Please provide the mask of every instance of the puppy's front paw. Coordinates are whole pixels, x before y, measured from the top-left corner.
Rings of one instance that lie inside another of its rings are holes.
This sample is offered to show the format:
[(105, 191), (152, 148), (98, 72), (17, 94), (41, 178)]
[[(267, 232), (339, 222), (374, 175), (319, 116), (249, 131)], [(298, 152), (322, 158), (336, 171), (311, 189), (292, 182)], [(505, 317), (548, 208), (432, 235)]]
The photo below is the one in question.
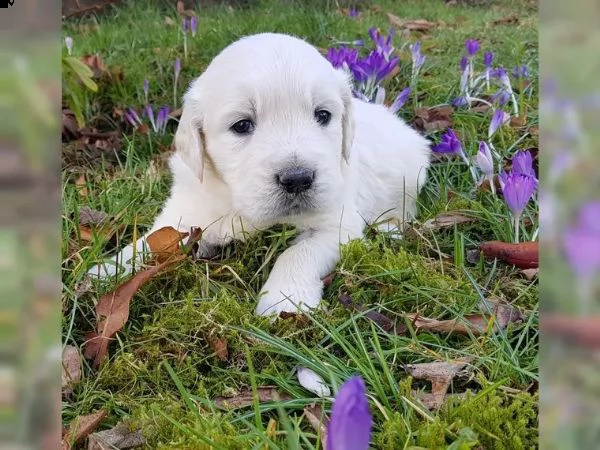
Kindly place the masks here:
[(261, 316), (274, 315), (278, 315), (282, 312), (293, 312), (308, 311), (318, 306), (322, 296), (322, 282), (319, 280), (302, 284), (285, 282), (278, 280), (273, 280), (271, 276), (264, 286), (256, 310), (256, 314)]

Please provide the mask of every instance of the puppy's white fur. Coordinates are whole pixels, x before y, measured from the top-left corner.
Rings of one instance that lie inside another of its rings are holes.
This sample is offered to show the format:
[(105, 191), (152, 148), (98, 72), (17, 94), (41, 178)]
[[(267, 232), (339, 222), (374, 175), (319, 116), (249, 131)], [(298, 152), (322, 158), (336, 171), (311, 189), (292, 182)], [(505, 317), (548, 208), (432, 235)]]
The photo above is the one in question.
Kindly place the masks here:
[[(173, 183), (170, 197), (148, 234), (167, 225), (184, 231), (199, 225), (204, 231), (201, 250), (206, 253), (213, 246), (226, 244), (233, 239), (244, 239), (246, 234), (282, 222), (296, 226), (300, 234), (292, 245), (278, 258), (262, 291), (256, 311), (259, 315), (317, 307), (322, 295), (322, 278), (333, 270), (339, 258), (339, 245), (362, 235), (365, 224), (384, 219), (397, 225), (415, 213), (415, 199), (426, 178), (430, 152), (428, 142), (383, 106), (370, 104), (352, 98), (347, 75), (334, 69), (312, 46), (299, 39), (286, 35), (266, 33), (243, 38), (224, 49), (192, 84), (184, 97), (183, 111), (175, 138), (176, 152), (170, 160)], [(277, 175), (288, 168), (307, 168), (315, 173), (313, 185), (303, 194), (287, 194), (277, 182)], [(141, 262), (145, 248), (144, 237), (114, 257), (127, 271), (131, 270), (133, 254), (137, 252), (137, 263)], [(255, 122), (255, 130), (249, 135), (236, 134), (230, 127), (243, 118)], [(114, 264), (94, 267), (89, 273), (104, 277), (117, 272)], [(331, 112), (331, 120), (325, 127), (316, 122), (315, 111), (323, 109)]]

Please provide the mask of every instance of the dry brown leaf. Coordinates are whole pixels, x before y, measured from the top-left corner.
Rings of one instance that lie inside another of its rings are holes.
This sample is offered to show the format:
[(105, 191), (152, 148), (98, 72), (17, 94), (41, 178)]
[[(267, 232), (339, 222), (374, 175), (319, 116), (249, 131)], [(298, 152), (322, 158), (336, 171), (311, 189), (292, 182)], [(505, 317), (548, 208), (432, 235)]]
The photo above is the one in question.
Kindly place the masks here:
[(489, 241), (479, 245), (479, 249), (487, 259), (492, 259), (497, 258), (522, 269), (537, 268), (539, 265), (539, 242), (524, 242), (515, 244), (498, 241)]
[(72, 393), (74, 385), (76, 385), (81, 379), (82, 372), (81, 369), (81, 361), (79, 351), (75, 346), (66, 345), (62, 352), (61, 390), (63, 395), (68, 395)]
[(100, 78), (103, 74), (108, 72), (106, 67), (101, 57), (97, 54), (92, 54), (88, 55), (84, 55), (79, 59), (92, 70), (94, 78)]
[(325, 443), (327, 440), (327, 427), (329, 423), (329, 418), (324, 412), (321, 406), (317, 404), (312, 404), (305, 407), (304, 410), (304, 415), (313, 429), (320, 435), (321, 439), (320, 438), (321, 443)]
[(428, 108), (417, 108), (415, 112), (415, 117), (412, 122), (413, 126), (422, 132), (431, 132), (444, 130), (452, 125), (452, 117), (454, 110), (453, 106), (447, 105)]
[[(422, 331), (445, 333), (456, 333), (466, 335), (472, 334), (476, 336), (485, 334), (490, 330), (503, 330), (511, 323), (516, 323), (520, 322), (524, 319), (524, 315), (519, 311), (510, 305), (495, 300), (487, 299), (479, 305), (483, 314), (475, 314), (467, 315), (459, 319), (440, 320), (423, 317), (418, 314), (412, 313), (406, 314), (405, 317), (409, 318), (417, 332)], [(398, 330), (404, 332), (407, 330)]]
[(555, 314), (553, 315), (542, 314), (540, 321), (541, 332), (545, 336), (549, 336), (562, 339), (567, 342), (590, 349), (600, 349), (600, 317), (596, 315), (591, 317), (575, 317)]
[(422, 226), (423, 229), (428, 230), (434, 230), (444, 228), (452, 227), (459, 224), (471, 222), (475, 221), (475, 218), (466, 215), (458, 212), (450, 212), (438, 214), (435, 218), (427, 220)]
[(151, 251), (153, 258), (161, 263), (176, 255), (182, 255), (183, 253), (181, 248), (182, 240), (184, 237), (188, 236), (188, 233), (181, 233), (172, 227), (168, 226), (159, 229), (150, 234), (146, 239), (146, 241)]
[[(253, 404), (254, 400), (253, 390), (245, 388), (236, 395), (232, 397), (216, 397), (214, 400), (215, 404), (220, 407), (229, 409), (242, 408)], [(292, 397), (287, 394), (278, 392), (276, 386), (261, 386), (257, 388), (258, 402), (261, 403), (284, 400), (290, 400)]]
[(81, 198), (83, 198), (87, 197), (88, 193), (87, 184), (86, 178), (84, 174), (81, 174), (77, 179), (75, 182), (76, 190), (78, 194)]
[(517, 15), (512, 15), (510, 16), (503, 17), (501, 18), (493, 21), (492, 24), (495, 25), (500, 25), (517, 24), (519, 23), (519, 19)]
[[(375, 311), (368, 311), (364, 313), (364, 317), (372, 321), (379, 326), (385, 331), (389, 332), (393, 330), (394, 326), (394, 322), (390, 318), (383, 314)], [(354, 301), (352, 297), (346, 294), (342, 294), (339, 298), (340, 303), (347, 309), (351, 310), (355, 310), (361, 312), (366, 309), (359, 303)]]
[(100, 424), (107, 414), (106, 410), (100, 410), (95, 413), (89, 415), (76, 417), (70, 424), (69, 429), (66, 433), (63, 434), (61, 446), (62, 450), (70, 450), (73, 444), (77, 443), (85, 438), (93, 432)]
[(229, 355), (228, 352), (228, 342), (226, 338), (223, 338), (211, 336), (205, 336), (205, 339), (210, 347), (214, 352), (217, 357), (222, 361), (227, 361)]
[(432, 386), (432, 391), (425, 406), (431, 409), (437, 409), (443, 404), (448, 389), (453, 378), (471, 362), (472, 358), (464, 358), (453, 361), (442, 361), (430, 363), (414, 364), (409, 364), (403, 367), (409, 375), (415, 379), (430, 381)]
[(537, 277), (539, 272), (539, 268), (533, 268), (529, 269), (524, 269), (519, 272), (529, 281), (531, 281)]
[(332, 283), (336, 275), (336, 273), (335, 271), (325, 276), (321, 281), (323, 282), (323, 286), (326, 287), (330, 286)]
[(115, 449), (124, 450), (143, 446), (146, 443), (140, 430), (132, 430), (128, 424), (124, 423), (119, 423), (113, 428), (94, 433), (89, 436), (88, 445), (88, 450), (113, 450)]
[(64, 108), (62, 110), (62, 128), (61, 137), (63, 142), (69, 142), (78, 139), (80, 136), (80, 131), (79, 126), (72, 110)]
[(509, 125), (514, 128), (521, 128), (525, 126), (527, 121), (527, 118), (525, 114), (518, 116), (512, 116), (510, 120)]
[(105, 212), (95, 210), (87, 206), (83, 206), (79, 208), (78, 214), (79, 212), (78, 223), (81, 225), (98, 225), (106, 223), (109, 218), (108, 214), (104, 213)]
[(96, 307), (97, 332), (89, 332), (85, 344), (84, 356), (88, 359), (93, 359), (93, 368), (97, 368), (107, 355), (108, 347), (110, 341), (115, 334), (122, 329), (128, 319), (130, 302), (132, 298), (140, 287), (156, 275), (175, 263), (184, 259), (185, 255), (177, 255), (158, 265), (136, 273), (133, 277), (129, 279), (117, 287), (115, 291), (101, 297)]
[(309, 325), (310, 320), (306, 314), (300, 313), (281, 311), (278, 317), (283, 320), (289, 320), (294, 322), (297, 326), (301, 327), (305, 327)]
[(388, 20), (392, 26), (401, 29), (405, 29), (411, 31), (418, 31), (423, 32), (428, 31), (437, 26), (438, 26), (438, 23), (429, 21), (422, 19), (403, 19), (391, 13), (387, 13)]

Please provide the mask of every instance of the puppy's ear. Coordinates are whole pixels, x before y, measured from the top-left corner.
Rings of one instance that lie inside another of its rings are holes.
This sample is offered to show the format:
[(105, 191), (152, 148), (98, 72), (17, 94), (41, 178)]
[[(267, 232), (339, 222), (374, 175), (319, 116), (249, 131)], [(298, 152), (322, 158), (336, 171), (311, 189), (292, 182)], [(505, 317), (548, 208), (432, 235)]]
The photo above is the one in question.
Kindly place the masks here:
[(204, 147), (201, 135), (202, 118), (200, 114), (200, 103), (191, 97), (189, 91), (184, 97), (184, 101), (182, 109), (182, 113), (175, 136), (175, 146), (176, 152), (184, 163), (194, 172), (201, 182), (203, 178), (204, 164)]
[(338, 72), (343, 82), (342, 92), (343, 108), (344, 106), (342, 117), (342, 155), (347, 164), (349, 161), (349, 156), (353, 145), (355, 124), (352, 105), (352, 94), (350, 80), (350, 74), (340, 69)]

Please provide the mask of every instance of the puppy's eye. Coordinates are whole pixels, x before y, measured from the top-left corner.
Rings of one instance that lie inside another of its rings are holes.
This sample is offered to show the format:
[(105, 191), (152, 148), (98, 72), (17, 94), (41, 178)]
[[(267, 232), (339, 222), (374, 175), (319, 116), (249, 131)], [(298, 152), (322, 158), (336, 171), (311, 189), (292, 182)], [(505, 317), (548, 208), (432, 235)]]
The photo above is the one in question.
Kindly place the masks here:
[(328, 111), (323, 109), (321, 110), (316, 110), (314, 114), (316, 120), (319, 124), (323, 126), (327, 125), (330, 121), (331, 119), (331, 113)]
[(230, 128), (233, 131), (238, 134), (243, 135), (249, 134), (253, 132), (255, 127), (254, 123), (251, 120), (247, 119), (243, 119), (233, 124)]

